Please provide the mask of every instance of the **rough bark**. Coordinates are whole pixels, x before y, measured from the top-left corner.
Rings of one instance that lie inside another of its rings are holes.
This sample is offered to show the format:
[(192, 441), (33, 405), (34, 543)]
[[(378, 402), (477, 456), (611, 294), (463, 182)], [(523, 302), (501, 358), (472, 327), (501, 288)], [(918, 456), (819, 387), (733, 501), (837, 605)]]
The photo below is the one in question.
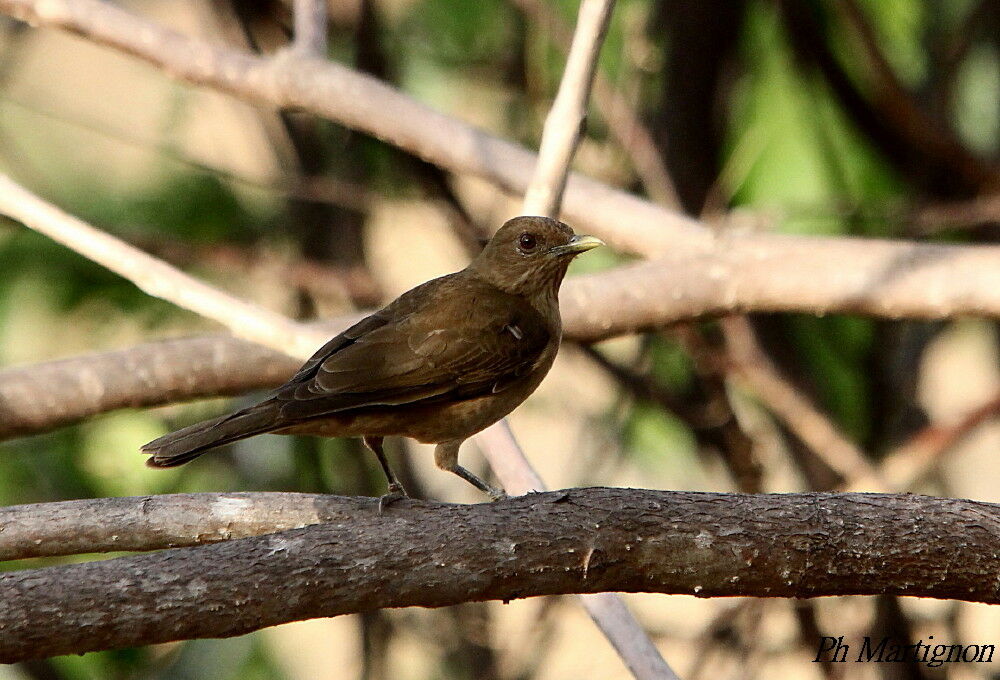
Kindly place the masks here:
[(1000, 506), (969, 501), (908, 495), (828, 494), (751, 495), (611, 489), (578, 489), (519, 497), (496, 503), (466, 506), (404, 501), (380, 516), (373, 502), (339, 498), (345, 510), (327, 523), (264, 536), (83, 564), (4, 573), (0, 579), (0, 662), (197, 637), (226, 637), (285, 622), (389, 607), (449, 605), (467, 601), (502, 600), (549, 594), (615, 591), (695, 594), (702, 597), (727, 596), (801, 597), (882, 593), (998, 603)]

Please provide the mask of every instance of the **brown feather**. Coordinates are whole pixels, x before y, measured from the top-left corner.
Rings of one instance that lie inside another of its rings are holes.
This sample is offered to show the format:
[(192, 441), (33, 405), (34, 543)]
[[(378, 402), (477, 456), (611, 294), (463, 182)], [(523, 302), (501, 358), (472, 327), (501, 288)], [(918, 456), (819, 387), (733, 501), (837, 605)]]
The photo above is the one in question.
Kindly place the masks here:
[[(561, 337), (557, 292), (574, 251), (573, 231), (558, 221), (538, 217), (518, 217), (505, 224), (477, 258), (464, 270), (420, 285), (324, 344), (289, 381), (256, 406), (166, 435), (142, 447), (153, 466), (164, 467), (181, 464), (214, 447), (264, 432), (378, 437), (400, 435), (449, 446), (441, 460), (481, 488), (493, 491), (470, 473), (449, 463), (461, 441), (505, 416), (533, 392), (552, 365)], [(591, 239), (585, 247), (600, 243)]]

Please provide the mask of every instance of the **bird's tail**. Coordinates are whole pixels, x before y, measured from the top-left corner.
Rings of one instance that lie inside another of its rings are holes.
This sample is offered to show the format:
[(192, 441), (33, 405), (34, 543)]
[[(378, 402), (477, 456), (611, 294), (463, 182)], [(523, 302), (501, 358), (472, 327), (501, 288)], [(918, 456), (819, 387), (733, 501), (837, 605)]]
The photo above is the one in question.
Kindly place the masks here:
[(143, 453), (151, 456), (147, 461), (147, 465), (158, 468), (173, 467), (183, 464), (197, 457), (210, 449), (279, 428), (276, 405), (266, 401), (232, 414), (197, 423), (177, 431), (170, 433), (144, 445), (141, 449)]

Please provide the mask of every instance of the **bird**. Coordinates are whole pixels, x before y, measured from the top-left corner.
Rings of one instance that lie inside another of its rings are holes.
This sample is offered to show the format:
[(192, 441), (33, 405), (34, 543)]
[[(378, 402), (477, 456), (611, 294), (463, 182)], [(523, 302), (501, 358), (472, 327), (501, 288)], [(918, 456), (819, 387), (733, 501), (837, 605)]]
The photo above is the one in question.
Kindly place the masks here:
[(170, 433), (141, 447), (150, 467), (165, 468), (182, 465), (211, 449), (263, 433), (360, 438), (375, 455), (386, 477), (388, 492), (380, 498), (379, 510), (408, 495), (389, 465), (382, 446), (385, 436), (400, 436), (435, 445), (436, 466), (457, 475), (496, 500), (506, 497), (504, 490), (492, 486), (457, 462), (463, 441), (506, 416), (534, 392), (553, 364), (562, 336), (557, 292), (573, 257), (604, 244), (599, 238), (576, 234), (567, 224), (543, 216), (520, 216), (507, 220), (465, 269), (420, 284), (328, 341), (284, 384), (250, 407)]

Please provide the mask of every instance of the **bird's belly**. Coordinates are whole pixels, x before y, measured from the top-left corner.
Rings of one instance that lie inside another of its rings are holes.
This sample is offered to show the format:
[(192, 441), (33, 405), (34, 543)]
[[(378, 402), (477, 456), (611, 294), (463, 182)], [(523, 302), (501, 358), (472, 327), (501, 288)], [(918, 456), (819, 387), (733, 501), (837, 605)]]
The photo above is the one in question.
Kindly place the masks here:
[(381, 409), (371, 408), (341, 413), (327, 417), (314, 419), (275, 431), (279, 434), (292, 434), (336, 437), (349, 436), (403, 436), (412, 438), (424, 443), (435, 443), (466, 438), (484, 429), (505, 416), (520, 404), (523, 399), (513, 399), (513, 395), (501, 394), (456, 402)]
[(465, 439), (497, 422), (516, 408), (524, 399), (503, 399), (503, 393), (441, 406), (431, 418), (414, 420), (408, 423), (407, 432), (400, 433), (424, 443), (436, 443), (444, 441)]

